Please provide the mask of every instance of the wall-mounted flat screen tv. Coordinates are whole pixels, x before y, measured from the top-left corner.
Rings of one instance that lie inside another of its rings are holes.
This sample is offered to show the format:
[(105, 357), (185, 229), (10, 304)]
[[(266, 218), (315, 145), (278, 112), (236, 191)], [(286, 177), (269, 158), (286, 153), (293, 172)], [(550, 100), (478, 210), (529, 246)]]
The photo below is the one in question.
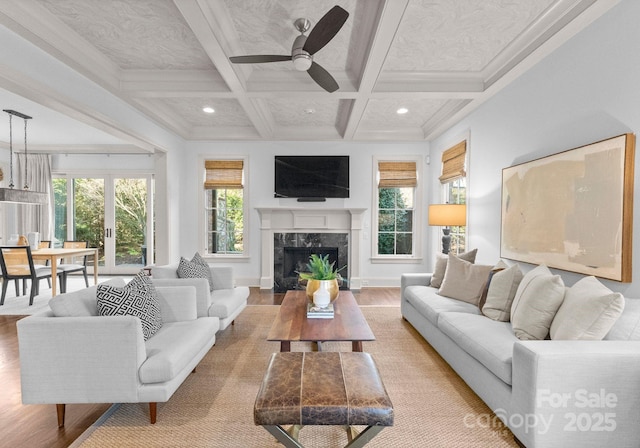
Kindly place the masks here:
[(275, 156), (275, 197), (282, 198), (349, 198), (349, 156)]

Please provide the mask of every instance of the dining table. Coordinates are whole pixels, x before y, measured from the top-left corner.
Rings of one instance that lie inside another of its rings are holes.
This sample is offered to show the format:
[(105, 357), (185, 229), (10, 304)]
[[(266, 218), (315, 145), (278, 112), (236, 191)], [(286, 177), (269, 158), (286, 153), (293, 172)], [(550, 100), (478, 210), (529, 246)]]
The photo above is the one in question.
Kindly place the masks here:
[(51, 268), (51, 272), (52, 280), (51, 285), (52, 297), (56, 296), (57, 292), (57, 270), (60, 259), (78, 256), (93, 256), (94, 264), (93, 275), (94, 273), (94, 284), (98, 284), (98, 265), (99, 255), (98, 248), (41, 248), (36, 250), (32, 251), (32, 256), (33, 260), (44, 261), (48, 261)]

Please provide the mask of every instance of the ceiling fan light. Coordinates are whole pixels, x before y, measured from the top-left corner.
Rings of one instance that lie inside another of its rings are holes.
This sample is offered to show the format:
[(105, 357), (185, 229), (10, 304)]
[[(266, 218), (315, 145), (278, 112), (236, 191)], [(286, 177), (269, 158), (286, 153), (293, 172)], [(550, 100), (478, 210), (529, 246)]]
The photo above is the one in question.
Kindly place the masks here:
[(299, 71), (306, 71), (311, 67), (312, 63), (312, 59), (310, 55), (306, 54), (300, 54), (295, 56), (294, 55), (293, 60), (294, 68)]

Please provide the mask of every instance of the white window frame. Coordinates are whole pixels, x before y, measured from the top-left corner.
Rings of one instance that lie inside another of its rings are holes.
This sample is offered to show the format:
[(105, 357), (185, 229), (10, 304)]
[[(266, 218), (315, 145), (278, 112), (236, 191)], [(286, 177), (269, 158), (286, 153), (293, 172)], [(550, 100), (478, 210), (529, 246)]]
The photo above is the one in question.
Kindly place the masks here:
[[(249, 174), (249, 155), (224, 155), (202, 154), (198, 158), (198, 169), (200, 173), (198, 186), (199, 196), (199, 208), (198, 212), (199, 228), (199, 251), (205, 259), (216, 260), (223, 260), (228, 262), (239, 261), (245, 262), (249, 260), (249, 237), (250, 233), (249, 224)], [(219, 254), (214, 254), (208, 253), (208, 245), (206, 203), (206, 192), (204, 185), (206, 175), (205, 170), (205, 160), (243, 160), (243, 249), (242, 253), (233, 254), (229, 253)]]
[[(423, 233), (422, 216), (424, 212), (423, 199), (423, 171), (422, 167), (424, 163), (423, 155), (415, 155), (397, 156), (373, 156), (372, 178), (371, 239), (371, 263), (420, 263), (422, 260), (422, 241)], [(381, 161), (385, 162), (402, 161), (413, 161), (416, 165), (417, 184), (414, 190), (414, 197), (412, 243), (412, 255), (396, 255), (378, 254), (378, 217), (379, 213), (378, 202), (378, 165)]]

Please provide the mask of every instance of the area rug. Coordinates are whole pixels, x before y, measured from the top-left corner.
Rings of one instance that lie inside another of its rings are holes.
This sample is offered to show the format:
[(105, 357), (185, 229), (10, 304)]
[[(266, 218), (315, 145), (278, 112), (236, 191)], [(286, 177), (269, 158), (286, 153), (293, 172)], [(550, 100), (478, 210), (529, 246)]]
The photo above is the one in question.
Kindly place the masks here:
[[(158, 404), (158, 416), (156, 425), (149, 424), (148, 404), (121, 404), (73, 445), (85, 448), (114, 446), (121, 447), (282, 447), (267, 431), (253, 423), (253, 406), (270, 354), (279, 350), (279, 343), (266, 341), (266, 337), (277, 310), (277, 306), (247, 306), (233, 325), (219, 334), (215, 345), (168, 402)], [(363, 307), (363, 312), (376, 337), (376, 342), (364, 342), (364, 350), (372, 354), (394, 406), (395, 426), (386, 428), (366, 446), (371, 448), (444, 447), (516, 447), (512, 434), (408, 323), (402, 320), (399, 307)], [(340, 427), (307, 426), (300, 431), (300, 442), (306, 447), (322, 447), (343, 446), (347, 444), (346, 432)], [(323, 350), (350, 350), (350, 343), (324, 343)], [(292, 351), (311, 350), (309, 343), (292, 343)]]

